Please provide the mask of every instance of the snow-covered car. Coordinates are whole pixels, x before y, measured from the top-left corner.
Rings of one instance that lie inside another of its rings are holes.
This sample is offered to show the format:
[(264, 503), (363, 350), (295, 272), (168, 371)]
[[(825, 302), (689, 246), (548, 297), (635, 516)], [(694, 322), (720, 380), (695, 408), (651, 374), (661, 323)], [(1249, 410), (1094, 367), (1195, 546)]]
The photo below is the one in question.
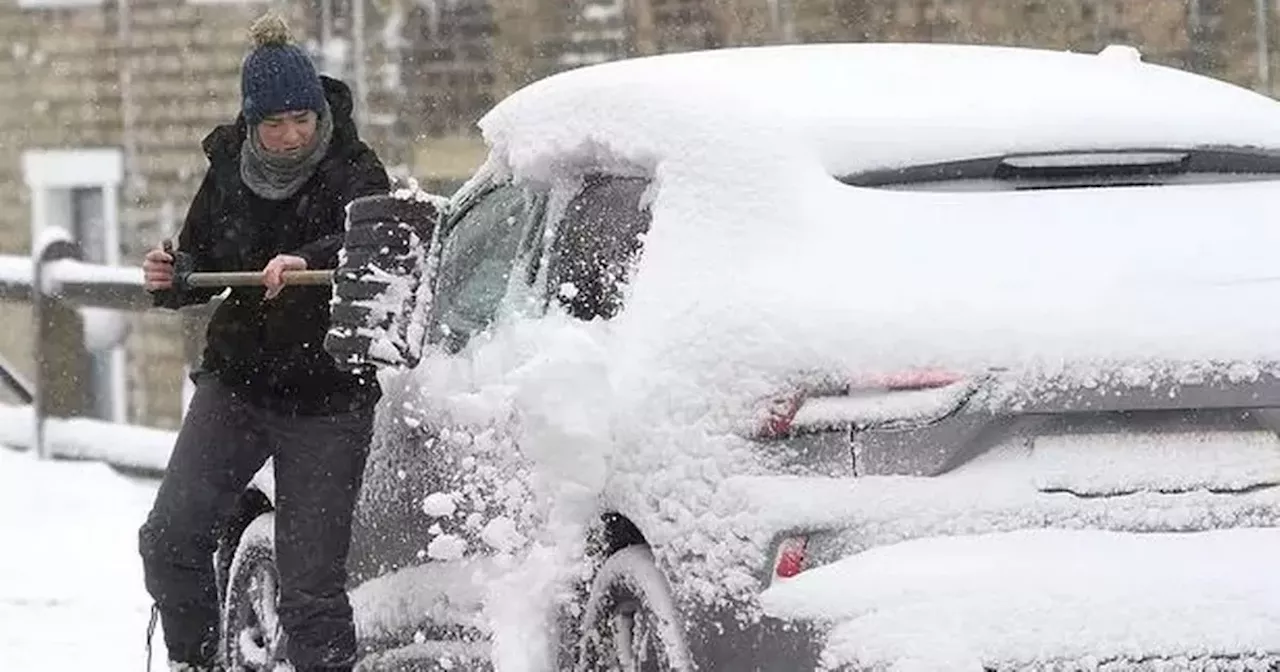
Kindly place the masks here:
[[(411, 191), (352, 205), (349, 231), (373, 231), (404, 203), (427, 204), (413, 246), (384, 250), (404, 264), (384, 269), (360, 255), (336, 277), (335, 330), (361, 338), (387, 389), (354, 532), (350, 590), (369, 670), (483, 664), (501, 669), (650, 670), (962, 669), (1265, 666), (1280, 656), (1280, 371), (1280, 102), (1224, 82), (1144, 62), (1129, 48), (1086, 54), (981, 46), (856, 44), (733, 49), (637, 59), (572, 70), (522, 88), (480, 120), (491, 155), (472, 180), (449, 200)], [(219, 556), (227, 599), (226, 638), (239, 670), (273, 647), (269, 478), (251, 488)]]

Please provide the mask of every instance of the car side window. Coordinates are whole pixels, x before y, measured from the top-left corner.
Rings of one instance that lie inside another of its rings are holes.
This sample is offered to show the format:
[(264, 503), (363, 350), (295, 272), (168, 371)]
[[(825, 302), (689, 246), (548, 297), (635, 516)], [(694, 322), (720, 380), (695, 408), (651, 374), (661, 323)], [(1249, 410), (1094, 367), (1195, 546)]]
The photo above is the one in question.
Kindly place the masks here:
[(582, 191), (570, 202), (554, 240), (548, 268), (549, 291), (553, 300), (557, 300), (577, 319), (613, 318), (621, 307), (622, 292), (630, 269), (642, 250), (642, 236), (648, 231), (651, 215), (642, 200), (649, 183), (647, 179), (615, 176), (593, 176), (588, 178)]
[(463, 212), (453, 223), (442, 242), (433, 298), (430, 341), (444, 343), (451, 353), (460, 350), (473, 335), (488, 327), (495, 318), (506, 292), (510, 275), (520, 249), (522, 234), (531, 217), (536, 216), (530, 196), (523, 187), (507, 183), (488, 191)]

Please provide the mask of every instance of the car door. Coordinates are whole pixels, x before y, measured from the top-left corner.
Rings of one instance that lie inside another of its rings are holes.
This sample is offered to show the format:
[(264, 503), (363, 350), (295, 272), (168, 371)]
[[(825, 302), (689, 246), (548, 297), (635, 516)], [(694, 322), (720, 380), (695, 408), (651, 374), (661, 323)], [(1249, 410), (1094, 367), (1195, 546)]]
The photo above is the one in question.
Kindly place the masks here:
[[(447, 415), (423, 407), (421, 369), (383, 378), (385, 400), (380, 410), (353, 531), (350, 567), (355, 588), (352, 600), (366, 605), (374, 622), (366, 627), (367, 637), (401, 641), (421, 631), (431, 638), (469, 624), (465, 595), (443, 599), (439, 592), (467, 583), (447, 576), (458, 559), (446, 540), (474, 538), (464, 516), (440, 515), (439, 496), (461, 491), (462, 455), (456, 443), (471, 440)], [(510, 285), (524, 281), (516, 276), (535, 254), (545, 198), (539, 190), (508, 181), (493, 181), (455, 200), (441, 229), (436, 250), (432, 303), (426, 330), (433, 357), (457, 357), (470, 340), (491, 327), (503, 305)]]
[[(487, 551), (480, 529), (496, 515), (492, 508), (478, 514), (477, 507), (493, 500), (498, 485), (504, 482), (500, 460), (476, 460), (477, 446), (493, 440), (485, 424), (425, 408), (418, 390), (422, 382), (413, 375), (401, 375), (383, 384), (388, 397), (381, 413), (353, 533), (352, 571), (358, 578), (352, 600), (361, 612), (373, 616), (362, 632), (366, 647), (380, 648), (424, 636), (429, 640), (466, 636), (480, 620), (481, 596), (473, 593), (476, 563)], [(487, 184), (456, 200), (441, 230), (427, 338), (437, 357), (466, 358), (465, 346), (491, 330), (500, 314), (531, 295), (540, 296), (543, 309), (556, 299), (580, 320), (612, 316), (621, 304), (621, 289), (649, 223), (648, 212), (641, 203), (648, 181), (629, 177), (590, 176), (560, 214), (550, 246), (544, 246), (547, 193), (508, 182)], [(479, 501), (458, 501), (470, 490)]]

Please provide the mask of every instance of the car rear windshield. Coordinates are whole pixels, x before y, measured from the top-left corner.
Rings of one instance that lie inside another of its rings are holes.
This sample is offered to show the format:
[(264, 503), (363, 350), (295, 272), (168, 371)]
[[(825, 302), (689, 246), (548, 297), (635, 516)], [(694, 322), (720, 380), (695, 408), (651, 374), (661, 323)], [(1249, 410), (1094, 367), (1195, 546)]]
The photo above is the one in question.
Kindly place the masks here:
[(1280, 179), (1280, 151), (1244, 148), (1179, 150), (1141, 149), (1114, 151), (1071, 151), (1031, 154), (1014, 154), (864, 172), (841, 177), (842, 182), (854, 186), (891, 189), (940, 191), (1002, 191), (1090, 187), (1153, 186)]

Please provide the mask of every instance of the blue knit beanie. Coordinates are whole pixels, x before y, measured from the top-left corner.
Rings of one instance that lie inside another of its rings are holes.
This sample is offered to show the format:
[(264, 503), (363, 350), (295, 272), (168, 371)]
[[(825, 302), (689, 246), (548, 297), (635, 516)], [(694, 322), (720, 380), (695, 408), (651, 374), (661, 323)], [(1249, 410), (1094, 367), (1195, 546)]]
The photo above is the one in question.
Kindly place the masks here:
[(292, 43), (287, 24), (276, 14), (268, 14), (255, 21), (250, 30), (256, 46), (246, 58), (242, 67), (242, 111), (249, 125), (256, 125), (268, 116), (291, 110), (313, 110), (319, 113), (325, 108), (325, 94), (317, 72), (309, 56), (299, 47)]

